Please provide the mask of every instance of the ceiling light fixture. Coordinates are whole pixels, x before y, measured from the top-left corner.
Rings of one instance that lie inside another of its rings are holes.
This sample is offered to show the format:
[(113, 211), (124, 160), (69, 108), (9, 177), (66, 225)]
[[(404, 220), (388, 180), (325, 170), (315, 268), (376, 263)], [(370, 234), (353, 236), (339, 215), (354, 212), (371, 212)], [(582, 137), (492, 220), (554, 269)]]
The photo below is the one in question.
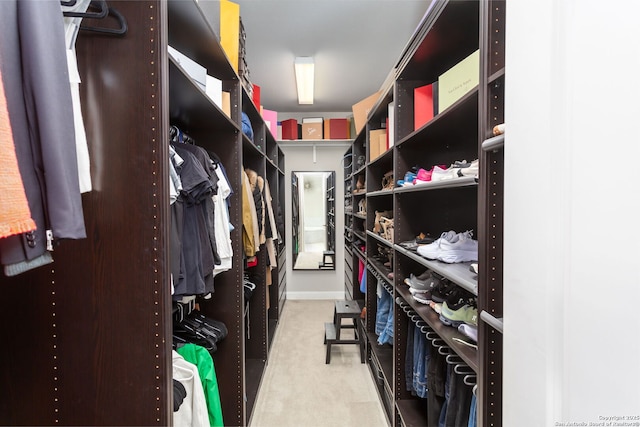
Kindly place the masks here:
[(294, 63), (296, 81), (298, 100), (298, 104), (313, 104), (314, 94), (314, 61), (312, 57), (296, 57)]

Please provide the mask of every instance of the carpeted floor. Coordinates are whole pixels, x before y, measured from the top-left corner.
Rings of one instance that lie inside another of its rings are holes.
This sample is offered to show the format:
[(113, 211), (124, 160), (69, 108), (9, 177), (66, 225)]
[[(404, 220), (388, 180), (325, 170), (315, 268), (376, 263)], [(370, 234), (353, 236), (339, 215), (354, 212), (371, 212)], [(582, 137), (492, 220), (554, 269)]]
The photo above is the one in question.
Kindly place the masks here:
[[(250, 427), (347, 427), (351, 426), (388, 427), (387, 422), (367, 364), (361, 364), (357, 345), (338, 345), (332, 347), (331, 364), (325, 364), (324, 323), (332, 321), (334, 300), (287, 300), (274, 340), (269, 360), (250, 422)], [(352, 330), (343, 330), (343, 336), (353, 336)]]

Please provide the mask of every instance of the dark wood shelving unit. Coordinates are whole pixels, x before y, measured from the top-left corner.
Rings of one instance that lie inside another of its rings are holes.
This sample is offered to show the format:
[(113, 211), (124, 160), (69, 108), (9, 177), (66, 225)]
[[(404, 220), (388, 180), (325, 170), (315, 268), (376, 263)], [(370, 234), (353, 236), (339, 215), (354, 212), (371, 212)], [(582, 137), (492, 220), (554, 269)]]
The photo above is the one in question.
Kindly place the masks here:
[[(366, 299), (369, 351), (371, 359), (379, 360), (379, 355), (373, 345), (377, 339), (373, 330), (377, 311), (376, 288), (378, 279), (394, 293), (394, 343), (391, 353), (391, 370), (382, 370), (395, 405), (388, 405), (386, 392), (380, 388), (380, 397), (392, 426), (421, 426), (426, 424), (427, 402), (409, 394), (404, 385), (404, 366), (408, 343), (407, 330), (411, 322), (420, 321), (422, 326), (465, 365), (477, 374), (464, 379), (477, 378), (478, 425), (501, 426), (502, 314), (502, 184), (504, 140), (490, 140), (483, 152), (482, 143), (492, 137), (492, 127), (504, 122), (504, 0), (473, 1), (436, 0), (430, 6), (393, 70), (394, 80), (391, 86), (384, 89), (367, 118), (367, 122), (354, 141), (349, 153), (366, 155), (367, 164), (353, 168), (349, 178), (354, 185), (359, 174), (366, 177), (366, 215), (358, 214), (357, 198), (349, 198), (353, 210), (351, 228), (347, 225), (346, 232), (366, 243), (367, 283)], [(428, 269), (477, 298), (479, 338), (476, 349), (456, 341), (467, 340), (457, 329), (444, 325), (432, 308), (413, 299), (403, 279), (411, 273), (418, 274)], [(414, 126), (414, 90), (437, 81), (439, 76), (477, 50), (480, 54), (479, 84), (421, 126)], [(456, 232), (472, 231), (479, 244), (478, 260), (481, 274), (470, 272), (470, 263), (449, 264), (424, 258), (416, 252), (405, 249), (398, 244), (412, 239), (421, 232), (436, 238), (450, 229)], [(435, 165), (451, 165), (454, 161), (479, 159), (480, 171), (477, 177), (465, 177), (385, 190), (381, 190), (381, 178), (392, 169), (395, 182), (404, 178), (406, 172), (416, 166), (429, 170)], [(379, 129), (387, 117), (389, 104), (393, 102), (393, 132), (396, 143), (376, 159), (369, 159), (369, 131)], [(393, 209), (395, 245), (372, 232), (376, 210)], [(392, 268), (387, 270), (377, 258), (378, 246), (392, 249)], [(378, 368), (372, 362), (371, 369), (375, 380)], [(390, 271), (394, 273), (392, 279), (387, 278)], [(362, 257), (355, 248), (353, 254)]]
[[(229, 336), (219, 342), (214, 358), (225, 425), (247, 426), (286, 294), (284, 229), (277, 244), (279, 269), (271, 270), (272, 286), (266, 287), (266, 248), (258, 257), (258, 267), (249, 270), (257, 286), (250, 301), (251, 339), (247, 339), (242, 282), (245, 269), (242, 259), (242, 167), (251, 167), (269, 182), (274, 205), (284, 205), (284, 155), (249, 99), (219, 43), (215, 29), (197, 0), (143, 0), (132, 2), (118, 1), (117, 9), (131, 24), (125, 37), (95, 37), (82, 33), (75, 44), (82, 80), (80, 91), (91, 159), (108, 173), (93, 169), (94, 190), (81, 196), (88, 238), (63, 243), (55, 249), (55, 263), (12, 278), (0, 277), (6, 297), (23, 303), (3, 310), (1, 336), (24, 352), (2, 352), (3, 377), (7, 386), (0, 408), (0, 425), (171, 425), (173, 417), (172, 380), (172, 297), (170, 293), (169, 247), (171, 223), (169, 203), (169, 126), (176, 125), (205, 149), (216, 153), (225, 167), (234, 194), (229, 199), (229, 221), (236, 226), (232, 232), (233, 268), (216, 276), (214, 297), (198, 302), (201, 313), (226, 324)], [(222, 82), (222, 89), (230, 93), (230, 118), (223, 112), (168, 54), (169, 45), (205, 67), (208, 73)], [(254, 143), (241, 133), (241, 111), (252, 119)], [(9, 330), (10, 320), (24, 317), (19, 335)], [(38, 411), (33, 411), (33, 402), (38, 402)], [(267, 297), (272, 305), (267, 314)], [(20, 380), (13, 372), (22, 372)]]

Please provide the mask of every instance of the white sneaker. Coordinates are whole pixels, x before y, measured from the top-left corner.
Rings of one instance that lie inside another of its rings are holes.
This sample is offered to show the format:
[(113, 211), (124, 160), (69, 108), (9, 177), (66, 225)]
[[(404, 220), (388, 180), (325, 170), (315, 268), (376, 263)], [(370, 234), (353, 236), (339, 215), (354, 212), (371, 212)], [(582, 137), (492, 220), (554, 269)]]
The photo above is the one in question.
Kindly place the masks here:
[(440, 251), (440, 245), (443, 240), (452, 243), (455, 238), (457, 241), (458, 235), (453, 231), (450, 231), (442, 233), (440, 238), (429, 244), (425, 245), (419, 245), (417, 249), (418, 254), (426, 258), (431, 259), (437, 259)]
[(472, 239), (472, 231), (466, 231), (457, 235), (455, 239), (447, 240), (444, 239), (440, 242), (438, 254), (436, 259), (448, 263), (454, 263), (474, 261), (478, 261), (478, 244), (477, 240)]
[(467, 161), (457, 162), (453, 165), (454, 173), (456, 177), (470, 177), (468, 176), (476, 177), (478, 176), (479, 168), (479, 160), (477, 159), (469, 163), (465, 162)]
[(452, 168), (443, 169), (438, 166), (434, 166), (431, 176), (431, 182), (441, 181), (453, 179), (456, 177)]

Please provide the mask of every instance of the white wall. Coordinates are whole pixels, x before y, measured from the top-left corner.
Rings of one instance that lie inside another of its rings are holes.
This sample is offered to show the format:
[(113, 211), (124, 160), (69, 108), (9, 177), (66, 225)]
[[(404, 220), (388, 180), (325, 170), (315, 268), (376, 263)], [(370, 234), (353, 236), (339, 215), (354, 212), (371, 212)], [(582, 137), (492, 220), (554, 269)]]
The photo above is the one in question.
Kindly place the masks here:
[[(329, 147), (316, 146), (315, 164), (313, 154), (313, 148), (301, 141), (298, 146), (283, 145), (282, 149), (285, 155), (286, 198), (285, 215), (287, 258), (287, 299), (344, 299), (344, 202), (344, 175), (341, 161), (348, 147), (345, 143), (332, 143), (337, 145)], [(291, 232), (292, 217), (291, 186), (291, 171), (336, 171), (336, 210), (336, 270), (308, 271), (292, 271)]]
[(564, 422), (586, 423), (603, 421), (602, 417), (640, 415), (640, 228), (639, 128), (640, 116), (640, 46), (639, 5), (631, 1), (543, 0), (535, 2), (509, 1), (507, 5), (505, 195), (504, 336), (504, 383), (503, 406), (505, 426), (557, 426)]

